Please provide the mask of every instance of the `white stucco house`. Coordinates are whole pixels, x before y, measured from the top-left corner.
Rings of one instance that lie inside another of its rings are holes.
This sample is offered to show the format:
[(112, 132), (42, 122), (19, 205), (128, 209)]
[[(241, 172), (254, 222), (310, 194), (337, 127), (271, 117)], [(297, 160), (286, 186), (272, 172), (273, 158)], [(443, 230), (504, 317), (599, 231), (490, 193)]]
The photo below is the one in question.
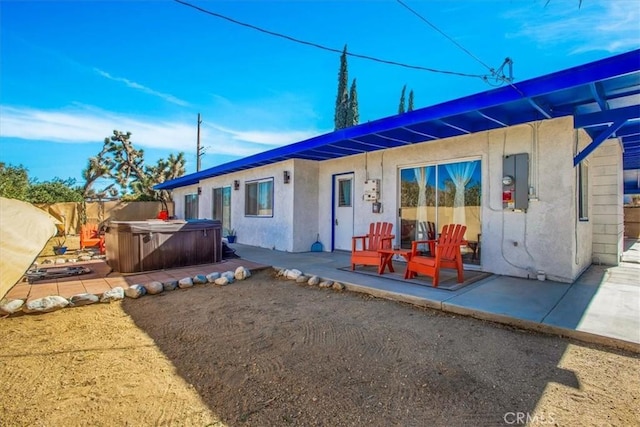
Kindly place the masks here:
[(238, 243), (291, 252), (308, 252), (318, 236), (326, 251), (351, 250), (351, 236), (365, 233), (371, 221), (392, 221), (397, 244), (407, 248), (412, 240), (424, 238), (424, 223), (434, 222), (438, 230), (446, 223), (464, 223), (467, 227), (466, 239), (473, 243), (464, 251), (465, 268), (518, 277), (533, 277), (542, 270), (550, 280), (573, 282), (591, 263), (618, 264), (623, 248), (623, 171), (640, 169), (640, 49), (598, 61), (481, 93), (326, 134), (221, 165), (160, 184), (155, 188), (172, 190), (177, 218), (218, 218), (226, 229), (236, 229)]

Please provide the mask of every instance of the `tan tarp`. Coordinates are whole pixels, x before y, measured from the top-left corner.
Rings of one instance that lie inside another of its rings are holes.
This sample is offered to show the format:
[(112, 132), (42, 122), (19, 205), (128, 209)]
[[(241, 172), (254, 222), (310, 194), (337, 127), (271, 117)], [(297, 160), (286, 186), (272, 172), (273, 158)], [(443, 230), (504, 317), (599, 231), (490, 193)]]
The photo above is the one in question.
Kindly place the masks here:
[(79, 224), (80, 220), (80, 215), (81, 203), (71, 202), (63, 202), (65, 203), (45, 204), (36, 204), (35, 206), (45, 211), (55, 218), (60, 222), (57, 225), (60, 234), (77, 234), (76, 229), (76, 224)]
[[(70, 202), (50, 204), (38, 204), (37, 207), (47, 212), (60, 221), (58, 228), (61, 233), (73, 235), (78, 234), (83, 221), (82, 214), (84, 209), (86, 213), (86, 222), (102, 224), (111, 221), (130, 221), (151, 219), (156, 218), (162, 207), (161, 202), (136, 202), (107, 201), (103, 202), (90, 202), (82, 203)], [(173, 203), (168, 203), (169, 215), (173, 215)]]
[(51, 237), (55, 236), (57, 232), (56, 223), (58, 222), (55, 218), (38, 208), (28, 203), (12, 199), (0, 198), (0, 299), (4, 296), (17, 282), (28, 269)]

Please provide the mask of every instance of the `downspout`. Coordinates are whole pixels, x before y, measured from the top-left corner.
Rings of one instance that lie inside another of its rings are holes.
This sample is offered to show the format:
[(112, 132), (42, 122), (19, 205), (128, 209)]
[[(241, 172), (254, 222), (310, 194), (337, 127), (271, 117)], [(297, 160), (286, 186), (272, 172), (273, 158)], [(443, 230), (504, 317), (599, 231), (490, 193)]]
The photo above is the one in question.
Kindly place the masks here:
[[(574, 199), (574, 241), (575, 247), (574, 264), (579, 266), (578, 235), (578, 231), (579, 221), (577, 209), (577, 196)], [(574, 151), (573, 155), (574, 159), (579, 147), (579, 139), (578, 130), (574, 128)], [(580, 186), (579, 176), (580, 166), (574, 168), (574, 175), (575, 189), (579, 191), (579, 184)], [(574, 190), (574, 195), (576, 193)]]
[(538, 196), (537, 194), (539, 186), (539, 130), (540, 122), (535, 122), (532, 124), (528, 123), (531, 127), (532, 131), (531, 142), (531, 157), (532, 167), (530, 167), (531, 175), (530, 179), (529, 194), (529, 200), (537, 200)]

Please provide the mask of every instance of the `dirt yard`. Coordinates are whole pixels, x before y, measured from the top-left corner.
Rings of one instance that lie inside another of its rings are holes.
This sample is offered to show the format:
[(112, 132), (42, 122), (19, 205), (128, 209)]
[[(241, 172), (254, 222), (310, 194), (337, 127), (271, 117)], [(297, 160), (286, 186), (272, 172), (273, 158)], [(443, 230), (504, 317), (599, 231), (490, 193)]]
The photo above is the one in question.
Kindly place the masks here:
[(594, 425), (628, 426), (640, 424), (640, 365), (638, 355), (573, 342), (561, 338), (512, 329), (469, 318), (451, 315), (352, 293), (312, 288), (273, 278), (271, 269), (226, 287), (202, 286), (122, 302), (79, 307), (42, 315), (28, 315), (0, 319), (0, 426), (134, 426), (157, 425), (196, 426), (273, 426), (277, 425), (370, 426), (545, 425), (579, 426)]
[[(78, 235), (69, 235), (64, 237), (53, 237), (46, 243), (43, 249), (37, 257), (35, 261), (39, 264), (44, 264), (48, 261), (54, 262), (59, 259), (73, 260), (82, 255), (89, 255), (98, 254), (97, 248), (88, 248), (84, 250), (80, 250), (80, 239)], [(64, 255), (56, 255), (53, 248), (61, 242), (68, 248)]]

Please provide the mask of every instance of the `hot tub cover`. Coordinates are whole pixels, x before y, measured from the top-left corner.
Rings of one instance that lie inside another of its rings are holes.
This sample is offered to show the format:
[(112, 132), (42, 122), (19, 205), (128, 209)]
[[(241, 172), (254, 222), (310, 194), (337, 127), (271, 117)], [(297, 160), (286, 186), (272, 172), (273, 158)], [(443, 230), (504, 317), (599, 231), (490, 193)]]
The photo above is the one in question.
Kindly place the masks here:
[(217, 220), (191, 220), (187, 221), (183, 220), (146, 220), (142, 221), (111, 221), (109, 225), (109, 229), (113, 228), (122, 231), (130, 232), (134, 234), (156, 232), (162, 232), (173, 233), (183, 231), (189, 231), (205, 229), (221, 226), (221, 222)]

